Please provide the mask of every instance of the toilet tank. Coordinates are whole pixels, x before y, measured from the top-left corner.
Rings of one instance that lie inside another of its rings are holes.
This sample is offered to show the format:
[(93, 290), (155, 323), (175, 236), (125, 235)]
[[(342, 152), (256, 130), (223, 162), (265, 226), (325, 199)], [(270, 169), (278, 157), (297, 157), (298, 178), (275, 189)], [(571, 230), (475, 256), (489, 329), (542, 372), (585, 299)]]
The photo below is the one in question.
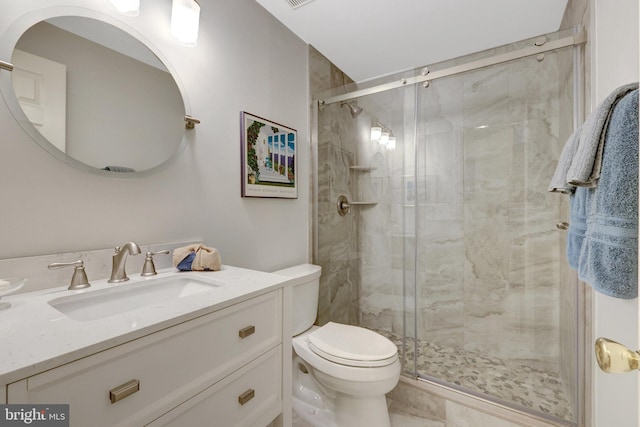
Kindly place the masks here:
[(321, 267), (313, 264), (304, 264), (273, 272), (273, 273), (291, 278), (297, 278), (293, 285), (292, 330), (292, 335), (295, 336), (308, 329), (314, 324), (317, 316), (319, 292), (319, 280), (321, 273)]

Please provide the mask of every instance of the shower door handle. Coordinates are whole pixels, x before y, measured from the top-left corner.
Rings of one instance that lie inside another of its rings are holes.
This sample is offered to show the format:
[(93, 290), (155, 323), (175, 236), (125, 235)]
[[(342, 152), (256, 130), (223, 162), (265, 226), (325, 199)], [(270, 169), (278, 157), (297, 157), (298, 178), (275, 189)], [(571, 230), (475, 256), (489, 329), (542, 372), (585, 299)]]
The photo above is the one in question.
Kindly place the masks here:
[(601, 370), (607, 373), (619, 373), (632, 371), (640, 369), (640, 352), (631, 350), (625, 346), (609, 339), (600, 337), (596, 340), (595, 347), (596, 359)]

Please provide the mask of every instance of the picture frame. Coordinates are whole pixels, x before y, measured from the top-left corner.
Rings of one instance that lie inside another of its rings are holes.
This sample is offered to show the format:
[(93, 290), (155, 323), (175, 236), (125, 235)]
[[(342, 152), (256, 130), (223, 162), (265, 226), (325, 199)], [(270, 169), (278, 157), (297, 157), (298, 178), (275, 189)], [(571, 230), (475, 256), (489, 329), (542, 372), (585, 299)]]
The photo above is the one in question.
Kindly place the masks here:
[(242, 111), (240, 115), (241, 127), (241, 197), (287, 198), (298, 198), (297, 183), (297, 130), (247, 112)]

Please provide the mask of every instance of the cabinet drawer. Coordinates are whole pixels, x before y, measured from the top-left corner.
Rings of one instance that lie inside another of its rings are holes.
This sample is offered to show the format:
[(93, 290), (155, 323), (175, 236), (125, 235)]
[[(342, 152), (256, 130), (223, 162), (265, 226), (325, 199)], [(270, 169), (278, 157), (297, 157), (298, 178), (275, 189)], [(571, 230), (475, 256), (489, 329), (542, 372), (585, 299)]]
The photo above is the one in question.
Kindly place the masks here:
[[(9, 385), (8, 403), (70, 403), (70, 418), (72, 426), (100, 426), (141, 425), (158, 417), (267, 351), (277, 346), (281, 340), (281, 304), (280, 292), (276, 291), (164, 330)], [(110, 402), (110, 391), (132, 380), (139, 380), (139, 390), (114, 403)]]
[(221, 381), (149, 424), (148, 427), (199, 427), (203, 426), (236, 427), (252, 427), (266, 425), (282, 411), (281, 386), (281, 346), (265, 354)]

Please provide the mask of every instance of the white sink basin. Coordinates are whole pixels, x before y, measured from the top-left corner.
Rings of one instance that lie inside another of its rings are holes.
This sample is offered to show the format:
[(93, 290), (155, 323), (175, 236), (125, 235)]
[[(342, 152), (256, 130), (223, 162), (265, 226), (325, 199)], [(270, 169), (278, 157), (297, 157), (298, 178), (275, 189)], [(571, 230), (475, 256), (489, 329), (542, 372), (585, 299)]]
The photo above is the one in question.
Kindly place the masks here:
[(58, 298), (47, 302), (54, 308), (72, 319), (80, 321), (88, 321), (95, 320), (132, 311), (144, 307), (169, 303), (174, 300), (210, 291), (222, 285), (218, 283), (192, 276), (182, 275), (175, 275), (167, 277), (155, 278), (137, 282), (126, 282), (113, 288), (99, 290)]

